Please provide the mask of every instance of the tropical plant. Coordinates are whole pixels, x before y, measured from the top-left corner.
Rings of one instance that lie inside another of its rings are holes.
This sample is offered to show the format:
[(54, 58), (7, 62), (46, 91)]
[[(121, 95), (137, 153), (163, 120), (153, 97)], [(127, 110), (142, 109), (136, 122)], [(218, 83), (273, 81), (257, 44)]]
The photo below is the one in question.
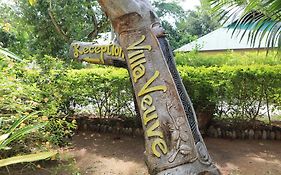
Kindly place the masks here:
[(22, 138), (17, 144), (13, 144), (13, 150), (4, 152), (0, 152), (0, 159), (8, 156), (10, 153), (14, 155), (22, 152), (29, 151), (30, 147), (42, 150), (45, 146), (42, 144), (49, 142), (51, 146), (67, 144), (67, 138), (71, 136), (76, 127), (76, 123), (68, 120), (63, 120), (66, 116), (61, 112), (67, 97), (61, 95), (65, 87), (64, 79), (66, 70), (61, 63), (63, 62), (49, 56), (36, 58), (32, 57), (30, 61), (26, 59), (20, 63), (12, 60), (11, 57), (19, 58), (15, 55), (5, 50), (1, 50), (3, 54), (0, 54), (0, 70), (1, 74), (0, 79), (0, 118), (6, 122), (0, 130), (0, 134), (7, 134), (2, 131), (4, 131), (14, 124), (12, 123), (18, 119), (21, 115), (34, 112), (40, 111), (39, 116), (30, 117), (23, 123), (27, 125), (35, 125), (39, 122), (43, 121), (48, 121), (46, 126), (38, 132), (34, 133), (29, 137)]
[(22, 61), (21, 58), (20, 58), (16, 55), (8, 50), (0, 47), (0, 56), (1, 56), (12, 59), (16, 61)]
[(260, 46), (262, 42), (266, 43), (267, 48), (274, 48), (277, 46), (278, 50), (281, 50), (281, 0), (203, 0), (204, 3), (209, 3), (211, 6), (213, 11), (226, 21), (228, 21), (232, 18), (234, 21), (234, 26), (230, 26), (234, 28), (234, 32), (237, 31), (242, 34), (241, 37), (248, 37), (248, 42), (253, 46), (258, 41)]
[[(34, 125), (25, 125), (27, 126), (22, 125), (26, 120), (36, 114), (37, 113), (33, 113), (33, 114), (23, 116), (16, 120), (11, 127), (4, 132), (4, 134), (0, 135), (0, 150), (8, 150), (13, 149), (9, 146), (12, 142), (16, 142), (20, 140), (21, 140), (22, 137), (40, 128), (44, 127), (47, 123), (41, 123)], [(50, 152), (45, 152), (27, 155), (21, 156), (15, 156), (10, 158), (2, 159), (0, 161), (0, 167), (7, 166), (13, 164), (27, 162), (31, 162), (41, 160), (55, 155), (57, 153), (53, 151), (48, 151)], [(2, 132), (3, 130), (3, 118), (0, 118), (0, 128)]]
[(46, 159), (51, 157), (57, 154), (58, 153), (54, 151), (50, 151), (48, 152), (44, 152), (32, 154), (21, 156), (16, 156), (9, 158), (0, 160), (0, 167), (2, 167), (14, 164), (21, 163), (32, 162)]
[[(8, 145), (15, 141), (20, 139), (25, 135), (33, 131), (46, 125), (48, 123), (40, 123), (36, 125), (33, 125), (25, 126), (19, 129), (17, 129), (23, 122), (35, 114), (30, 114), (32, 115), (28, 115), (20, 117), (17, 121), (16, 120), (13, 124), (4, 134), (0, 135), (0, 150), (7, 150), (11, 149)], [(0, 118), (0, 127), (2, 130), (2, 126), (3, 118)]]

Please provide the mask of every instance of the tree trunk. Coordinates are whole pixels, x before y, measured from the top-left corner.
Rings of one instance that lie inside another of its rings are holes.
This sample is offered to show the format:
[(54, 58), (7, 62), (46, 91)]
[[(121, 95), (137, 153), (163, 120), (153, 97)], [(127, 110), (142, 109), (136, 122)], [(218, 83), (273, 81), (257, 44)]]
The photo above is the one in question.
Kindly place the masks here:
[(205, 174), (220, 174), (214, 165), (209, 155), (198, 128), (196, 117), (192, 104), (186, 92), (175, 65), (172, 52), (158, 19), (153, 10), (151, 5), (148, 0), (99, 0), (100, 4), (112, 23), (115, 31), (118, 33), (118, 39), (124, 52), (128, 68), (132, 82), (137, 103), (142, 119), (142, 123), (145, 134), (145, 145), (146, 149), (145, 153), (146, 161), (150, 174), (155, 175), (182, 175)]

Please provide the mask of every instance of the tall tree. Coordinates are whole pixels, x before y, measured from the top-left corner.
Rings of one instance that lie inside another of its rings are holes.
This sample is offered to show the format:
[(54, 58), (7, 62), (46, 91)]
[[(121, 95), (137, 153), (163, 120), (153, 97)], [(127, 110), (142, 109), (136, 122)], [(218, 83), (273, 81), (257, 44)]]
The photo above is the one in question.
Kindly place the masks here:
[[(9, 9), (9, 16), (5, 18), (11, 17), (11, 25), (18, 30), (25, 32), (26, 33), (18, 33), (17, 38), (21, 35), (28, 35), (29, 37), (25, 44), (29, 46), (29, 50), (34, 54), (58, 56), (59, 57), (67, 57), (68, 48), (71, 41), (76, 40), (92, 41), (94, 39), (98, 37), (98, 33), (109, 30), (109, 23), (96, 1), (88, 0), (74, 0), (70, 1), (64, 0), (58, 1), (46, 0), (28, 1), (31, 3), (28, 3), (24, 0), (20, 0)], [(21, 30), (21, 26), (26, 26), (25, 30)]]
[(217, 19), (213, 17), (205, 10), (201, 8), (197, 8), (197, 9), (193, 11), (189, 11), (188, 14), (187, 18), (184, 22), (184, 25), (186, 29), (186, 32), (192, 35), (194, 35), (198, 37), (201, 37), (213, 31), (219, 27), (220, 25)]
[(155, 6), (156, 12), (162, 21), (162, 25), (169, 34), (168, 38), (173, 49), (176, 49), (185, 44), (189, 43), (197, 38), (207, 34), (219, 27), (220, 25), (217, 19), (212, 17), (208, 12), (208, 11), (202, 8), (198, 8), (195, 10), (186, 11), (179, 5), (179, 1), (174, 1), (170, 2), (157, 0), (154, 0), (153, 5)]
[(195, 39), (196, 38), (188, 33), (183, 33), (182, 30), (179, 30), (179, 26), (180, 27), (182, 23), (186, 21), (187, 13), (179, 4), (179, 1), (176, 1), (168, 2), (165, 0), (153, 0), (153, 5), (157, 14), (161, 20), (163, 28), (166, 30), (169, 35), (167, 37), (170, 42), (172, 49), (176, 49), (181, 46), (181, 45), (189, 42)]

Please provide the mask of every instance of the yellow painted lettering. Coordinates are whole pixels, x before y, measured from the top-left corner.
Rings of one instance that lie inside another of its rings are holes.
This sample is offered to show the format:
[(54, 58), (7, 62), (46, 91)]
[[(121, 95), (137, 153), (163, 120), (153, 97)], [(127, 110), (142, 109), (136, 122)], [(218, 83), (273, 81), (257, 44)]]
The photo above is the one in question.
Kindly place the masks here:
[(95, 53), (95, 47), (93, 46), (91, 46), (89, 50), (89, 51), (91, 54)]
[(101, 63), (104, 64), (104, 53), (107, 52), (107, 46), (100, 46), (101, 49), (100, 58)]
[(123, 51), (122, 49), (121, 58), (125, 60), (125, 55)]
[(134, 68), (132, 73), (133, 75), (133, 80), (136, 84), (138, 80), (144, 76), (146, 69), (143, 65), (141, 65), (137, 66), (135, 69)]
[[(158, 117), (158, 116), (155, 112), (154, 114), (150, 114), (157, 111), (156, 110), (155, 106), (152, 106), (152, 107), (148, 109), (145, 111), (144, 110), (143, 119), (144, 125), (147, 126), (147, 125), (151, 120), (159, 118)], [(154, 134), (152, 133), (154, 129), (151, 131), (151, 134)]]
[(80, 54), (84, 54), (82, 53), (84, 52), (81, 53), (79, 50), (80, 46), (78, 44), (74, 44), (76, 45), (73, 45), (74, 53), (74, 57), (77, 58), (78, 58)]
[(129, 60), (130, 64), (131, 64), (138, 60), (143, 58), (144, 59), (145, 59), (145, 55), (144, 55), (143, 51), (137, 51), (131, 54), (135, 54), (133, 57), (129, 58)]
[(146, 133), (148, 138), (149, 137), (158, 137), (163, 138), (163, 133), (160, 131), (155, 130), (160, 127), (160, 125), (159, 120), (157, 120), (147, 129)]
[(120, 46), (119, 51), (118, 57), (121, 57), (123, 52), (122, 48)]
[(139, 60), (136, 62), (132, 64), (131, 65), (131, 69), (135, 69), (136, 67), (141, 65), (145, 63), (146, 63), (146, 61), (144, 57), (143, 59)]
[(151, 106), (153, 102), (153, 100), (151, 96), (150, 95), (146, 95), (146, 97), (145, 95), (141, 101), (141, 109), (145, 111), (146, 109), (147, 111), (146, 105), (149, 106)]
[(110, 56), (112, 53), (110, 51), (111, 46), (112, 48), (112, 44), (111, 44), (107, 46), (107, 54)]
[(134, 43), (126, 49), (129, 51), (132, 50), (149, 50), (149, 51), (153, 48), (149, 45), (141, 46), (137, 46), (139, 45), (144, 42), (144, 41), (146, 38), (143, 34), (141, 38), (139, 41), (138, 41)]
[(89, 48), (88, 47), (84, 47), (83, 50), (83, 54), (88, 54), (89, 52)]
[(131, 59), (138, 55), (143, 53), (145, 51), (141, 50), (137, 50), (139, 51), (135, 51), (133, 52), (128, 54), (128, 58)]
[(107, 52), (107, 46), (101, 46), (101, 54), (103, 54)]
[(101, 47), (99, 46), (98, 45), (95, 49), (95, 53), (99, 54), (101, 51)]
[(115, 47), (114, 52), (114, 56), (118, 56), (119, 54), (119, 48), (117, 47)]
[(148, 81), (143, 87), (138, 94), (139, 98), (140, 97), (149, 93), (156, 91), (161, 91), (165, 92), (167, 91), (167, 87), (162, 85), (149, 88), (150, 85), (158, 78), (160, 74), (159, 71), (156, 71), (152, 78), (149, 80)]
[(83, 61), (85, 61), (89, 63), (98, 64), (104, 64), (100, 62), (100, 59), (96, 58), (87, 58), (89, 57), (83, 59)]
[[(157, 140), (156, 138), (152, 144), (152, 151), (155, 156), (159, 158), (161, 157), (161, 155), (160, 150), (162, 153), (162, 154), (166, 155), (168, 152), (168, 148), (166, 142), (162, 139), (158, 138)], [(158, 147), (159, 151), (157, 149)]]
[(115, 47), (117, 46), (113, 44), (111, 48), (111, 56), (114, 56), (115, 52)]

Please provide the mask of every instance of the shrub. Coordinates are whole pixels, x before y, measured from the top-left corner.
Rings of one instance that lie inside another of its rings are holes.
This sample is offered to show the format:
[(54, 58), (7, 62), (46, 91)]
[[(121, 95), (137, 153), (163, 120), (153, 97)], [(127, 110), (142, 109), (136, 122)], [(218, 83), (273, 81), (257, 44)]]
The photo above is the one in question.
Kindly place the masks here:
[[(280, 108), (281, 103), (281, 65), (274, 66), (264, 65), (252, 65), (250, 66), (233, 66), (211, 67), (199, 67), (179, 66), (178, 68), (183, 80), (183, 82), (191, 98), (197, 113), (206, 112), (210, 115), (215, 115), (221, 117), (226, 117), (232, 120), (244, 120), (249, 121), (254, 120), (260, 116), (269, 114), (264, 112), (272, 109), (276, 109)], [(65, 88), (63, 93), (71, 102), (66, 109), (71, 110), (76, 109), (76, 112), (80, 112), (79, 107), (91, 105), (93, 109), (88, 113), (94, 114), (98, 117), (106, 117), (125, 116), (130, 117), (135, 114), (134, 112), (131, 87), (126, 70), (101, 67), (95, 67), (91, 69), (73, 70), (69, 70), (64, 83), (69, 89)]]
[[(134, 107), (132, 97), (132, 88), (129, 79), (127, 70), (123, 69), (108, 68), (102, 67), (95, 67), (91, 69), (73, 70), (69, 71), (67, 75), (66, 82), (70, 88), (65, 91), (67, 97), (71, 100), (72, 107), (77, 109), (80, 107), (84, 107), (84, 111), (85, 113), (85, 107), (90, 105), (93, 108), (89, 112), (99, 117), (110, 117), (108, 118), (124, 116), (130, 117), (135, 115)], [(80, 112), (83, 112), (81, 109)]]
[[(0, 129), (1, 127), (0, 134), (0, 149), (2, 153), (3, 154), (4, 154), (9, 150), (15, 150), (14, 147), (10, 147), (13, 143), (14, 142), (18, 142), (24, 137), (28, 134), (35, 131), (40, 128), (45, 126), (47, 123), (38, 122), (38, 124), (34, 125), (25, 125), (24, 123), (28, 118), (32, 117), (32, 113), (28, 115), (24, 116), (21, 117), (12, 124), (8, 129), (4, 130), (3, 129), (3, 124), (7, 125), (7, 124), (3, 118), (0, 118)], [(0, 168), (6, 166), (18, 163), (30, 162), (42, 160), (50, 157), (55, 155), (56, 153), (57, 152), (50, 151), (49, 152), (45, 152), (30, 154), (25, 155), (21, 156), (15, 156), (8, 158), (2, 159), (1, 157), (4, 155), (0, 155)]]
[(265, 66), (234, 66), (212, 67), (207, 68), (203, 67), (196, 68), (185, 66), (179, 67), (184, 83), (197, 111), (208, 109), (210, 106), (215, 108), (216, 115), (220, 117), (227, 117), (228, 119), (239, 120), (246, 120), (248, 121), (253, 120), (262, 115), (263, 107), (266, 111), (270, 110), (269, 106), (274, 106), (274, 110), (280, 108), (281, 104), (281, 65), (277, 66)]
[(245, 66), (256, 65), (280, 65), (281, 63), (281, 59), (279, 54), (278, 56), (276, 52), (271, 52), (268, 54), (265, 53), (267, 52), (261, 51), (259, 53), (255, 52), (252, 52), (238, 53), (230, 51), (224, 53), (216, 54), (209, 54), (199, 53), (195, 51), (187, 53), (184, 53), (180, 52), (176, 53), (176, 61), (177, 65), (186, 65), (194, 67), (198, 67), (202, 66), (206, 67), (217, 66), (221, 66), (225, 65), (232, 66), (236, 66), (241, 65)]
[[(133, 94), (132, 89), (127, 70), (108, 67), (94, 66), (88, 69), (74, 70), (67, 67), (58, 59), (47, 56), (43, 58), (38, 58), (34, 57), (27, 61), (20, 63), (15, 63), (0, 56), (0, 70), (3, 76), (0, 77), (0, 118), (10, 119), (5, 129), (12, 125), (20, 116), (34, 112), (39, 112), (36, 116), (29, 118), (25, 124), (35, 124), (42, 120), (48, 122), (44, 129), (21, 141), (17, 145), (22, 148), (26, 148), (26, 145), (36, 145), (38, 148), (48, 142), (62, 146), (67, 143), (67, 139), (73, 135), (73, 131), (76, 126), (76, 121), (70, 118), (75, 113), (83, 113), (87, 112), (101, 118), (107, 118), (122, 117), (131, 118), (136, 115), (132, 96)], [(234, 121), (239, 120), (249, 121), (257, 119), (260, 115), (265, 115), (264, 111), (281, 108), (281, 65), (239, 65), (237, 66), (207, 67), (199, 67), (179, 66), (178, 68), (185, 86), (191, 98), (197, 113), (206, 112), (210, 115), (214, 115)], [(270, 117), (270, 112), (266, 114)]]
[[(12, 155), (18, 152), (29, 152), (31, 148), (34, 149), (47, 149), (43, 146), (45, 142), (50, 142), (55, 145), (62, 145), (66, 143), (64, 138), (71, 136), (76, 125), (75, 122), (69, 121), (62, 121), (65, 116), (61, 115), (60, 108), (63, 101), (61, 97), (63, 83), (58, 82), (65, 76), (63, 67), (57, 59), (46, 56), (43, 60), (44, 66), (38, 63), (27, 61), (19, 63), (16, 63), (7, 58), (0, 56), (0, 69), (2, 76), (0, 76), (0, 117), (5, 123), (3, 130), (8, 128), (23, 115), (29, 114), (34, 112), (38, 113), (24, 122), (25, 125), (35, 125), (39, 122), (48, 122), (45, 128), (39, 130), (28, 137), (26, 137), (14, 143), (16, 152), (12, 150), (7, 154)], [(60, 129), (60, 133), (53, 129), (58, 128)], [(56, 141), (53, 137), (57, 137)]]

